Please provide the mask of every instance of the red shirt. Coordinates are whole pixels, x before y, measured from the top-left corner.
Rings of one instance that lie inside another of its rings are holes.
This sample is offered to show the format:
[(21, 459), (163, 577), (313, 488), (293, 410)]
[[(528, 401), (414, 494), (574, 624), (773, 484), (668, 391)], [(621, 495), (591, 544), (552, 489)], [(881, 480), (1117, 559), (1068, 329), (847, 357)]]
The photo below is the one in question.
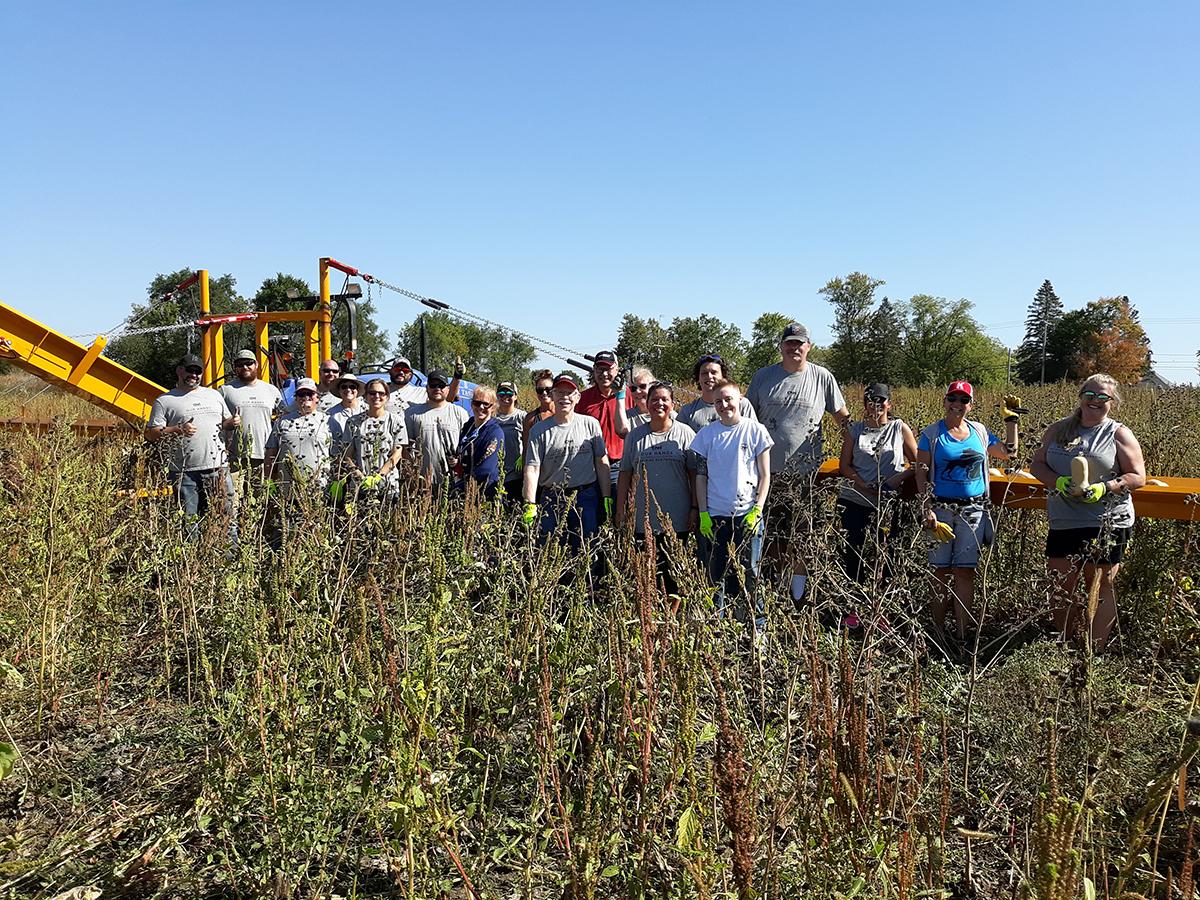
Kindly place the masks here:
[[(598, 420), (605, 443), (609, 461), (619, 460), (623, 454), (624, 439), (617, 434), (615, 426), (616, 401), (614, 395), (604, 398), (597, 386), (593, 385), (582, 392), (575, 411)], [(625, 410), (633, 408), (633, 398), (627, 393), (625, 400)]]

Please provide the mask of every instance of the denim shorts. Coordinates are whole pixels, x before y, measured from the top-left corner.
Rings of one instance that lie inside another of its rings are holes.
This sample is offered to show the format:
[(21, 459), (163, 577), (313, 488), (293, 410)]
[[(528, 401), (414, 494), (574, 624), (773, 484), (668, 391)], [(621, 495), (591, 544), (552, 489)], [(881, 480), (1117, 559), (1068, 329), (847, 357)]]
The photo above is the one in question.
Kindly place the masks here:
[(939, 504), (935, 499), (933, 509), (938, 520), (951, 526), (954, 530), (954, 539), (947, 542), (936, 542), (930, 551), (928, 560), (930, 565), (939, 568), (975, 568), (978, 563), (982, 547), (991, 544), (991, 520), (982, 503), (962, 505)]

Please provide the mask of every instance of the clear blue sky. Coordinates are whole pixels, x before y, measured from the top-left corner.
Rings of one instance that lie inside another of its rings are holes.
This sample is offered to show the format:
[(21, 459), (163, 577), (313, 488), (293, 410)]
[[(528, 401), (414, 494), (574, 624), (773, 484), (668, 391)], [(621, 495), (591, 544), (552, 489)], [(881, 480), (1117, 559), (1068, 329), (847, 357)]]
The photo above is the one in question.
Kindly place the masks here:
[[(860, 270), (884, 280), (893, 299), (924, 293), (975, 301), (978, 319), (1006, 344), (1019, 343), (1027, 304), (1045, 277), (1070, 308), (1104, 295), (1128, 294), (1141, 312), (1166, 377), (1192, 379), (1200, 329), (1196, 284), (1200, 216), (1199, 7), (1195, 3), (819, 4), (160, 3), (12, 4), (6, 11), (0, 163), (0, 299), (72, 334), (108, 329), (121, 320), (155, 274), (190, 265), (233, 274), (245, 294), (278, 270), (315, 280), (318, 256), (333, 255), (401, 285), (586, 351), (612, 343), (623, 312), (669, 318), (705, 312), (748, 326), (763, 310), (790, 312), (828, 343), (830, 314), (816, 292), (830, 277)], [(379, 319), (393, 333), (421, 307), (389, 294)]]

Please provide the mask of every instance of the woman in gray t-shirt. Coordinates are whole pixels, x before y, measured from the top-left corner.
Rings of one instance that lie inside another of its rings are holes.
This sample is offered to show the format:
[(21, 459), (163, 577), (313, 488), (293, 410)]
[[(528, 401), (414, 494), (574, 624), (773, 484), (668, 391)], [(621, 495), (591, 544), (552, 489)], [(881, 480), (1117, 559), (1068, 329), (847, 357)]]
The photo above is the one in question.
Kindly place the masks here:
[[(1053, 580), (1052, 603), (1056, 624), (1063, 634), (1077, 641), (1087, 607), (1076, 591), (1081, 573), (1089, 586), (1099, 577), (1099, 603), (1087, 633), (1094, 649), (1103, 650), (1116, 620), (1115, 579), (1135, 520), (1131, 493), (1146, 483), (1143, 455), (1137, 439), (1128, 427), (1108, 417), (1121, 401), (1117, 383), (1110, 375), (1094, 374), (1082, 384), (1076, 411), (1048, 428), (1033, 459), (1031, 471), (1050, 491), (1046, 504), (1050, 529), (1047, 540), (1047, 563)], [(1078, 456), (1087, 461), (1087, 485), (1077, 484), (1072, 476), (1073, 462)]]
[[(864, 583), (867, 564), (863, 554), (869, 532), (882, 547), (881, 502), (891, 497), (893, 528), (900, 507), (895, 499), (902, 482), (911, 475), (917, 452), (916, 440), (909, 426), (902, 420), (891, 417), (890, 387), (886, 384), (876, 383), (866, 387), (863, 398), (864, 418), (851, 424), (844, 436), (840, 460), (840, 473), (845, 480), (839, 492), (838, 508), (847, 539), (844, 561), (845, 571), (855, 582)], [(850, 626), (857, 624), (852, 613), (848, 618)], [(885, 561), (884, 576), (890, 575)]]

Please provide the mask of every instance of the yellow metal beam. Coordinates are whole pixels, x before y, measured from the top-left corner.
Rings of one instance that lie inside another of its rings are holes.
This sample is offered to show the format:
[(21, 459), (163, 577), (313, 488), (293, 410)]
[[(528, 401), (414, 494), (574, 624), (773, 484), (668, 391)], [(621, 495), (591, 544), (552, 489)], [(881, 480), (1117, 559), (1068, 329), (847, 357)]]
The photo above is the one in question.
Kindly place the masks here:
[(166, 389), (133, 371), (101, 355), (102, 339), (87, 347), (0, 302), (0, 357), (46, 381), (72, 393), (131, 423), (141, 423), (148, 419), (152, 403)]

